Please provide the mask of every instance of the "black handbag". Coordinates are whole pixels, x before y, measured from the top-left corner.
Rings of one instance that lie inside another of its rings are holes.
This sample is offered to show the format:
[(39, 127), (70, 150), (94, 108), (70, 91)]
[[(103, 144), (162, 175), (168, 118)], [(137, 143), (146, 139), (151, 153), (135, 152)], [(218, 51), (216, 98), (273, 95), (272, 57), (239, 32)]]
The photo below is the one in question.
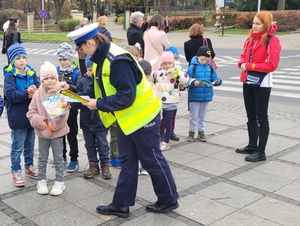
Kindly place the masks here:
[(247, 74), (246, 80), (245, 84), (246, 83), (253, 87), (259, 87), (262, 82), (264, 78), (268, 73), (259, 72), (253, 71), (248, 71)]

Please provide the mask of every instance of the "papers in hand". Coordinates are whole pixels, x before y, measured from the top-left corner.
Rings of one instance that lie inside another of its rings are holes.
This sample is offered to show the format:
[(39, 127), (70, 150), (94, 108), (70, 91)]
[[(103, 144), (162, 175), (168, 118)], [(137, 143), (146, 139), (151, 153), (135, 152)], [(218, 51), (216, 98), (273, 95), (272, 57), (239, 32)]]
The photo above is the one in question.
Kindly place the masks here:
[(51, 119), (55, 118), (66, 113), (68, 110), (64, 108), (61, 100), (59, 95), (56, 94), (52, 96), (44, 99), (42, 100), (42, 104), (43, 104), (47, 112), (47, 113)]
[(69, 90), (65, 89), (60, 91), (61, 94), (65, 95), (67, 103), (68, 102), (81, 102), (85, 103), (89, 102), (89, 99), (91, 99), (87, 96), (80, 96), (73, 92)]
[(213, 86), (213, 83), (203, 80), (199, 81), (200, 83), (200, 85), (205, 85), (203, 86), (209, 87)]

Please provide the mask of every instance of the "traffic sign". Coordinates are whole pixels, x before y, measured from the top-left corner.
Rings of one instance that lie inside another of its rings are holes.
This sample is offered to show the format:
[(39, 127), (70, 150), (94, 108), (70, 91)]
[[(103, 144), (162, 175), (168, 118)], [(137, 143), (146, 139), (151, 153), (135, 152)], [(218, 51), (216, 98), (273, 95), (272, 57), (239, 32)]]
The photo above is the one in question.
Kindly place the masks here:
[(38, 16), (42, 19), (44, 19), (48, 17), (48, 12), (45, 10), (43, 9), (38, 12)]

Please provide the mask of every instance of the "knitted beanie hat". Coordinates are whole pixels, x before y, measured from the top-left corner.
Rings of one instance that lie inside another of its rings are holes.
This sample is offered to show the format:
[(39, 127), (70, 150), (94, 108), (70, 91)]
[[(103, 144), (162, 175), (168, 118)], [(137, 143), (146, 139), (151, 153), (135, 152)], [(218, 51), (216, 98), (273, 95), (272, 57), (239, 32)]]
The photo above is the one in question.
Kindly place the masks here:
[(150, 63), (146, 60), (142, 60), (138, 61), (138, 62), (144, 71), (144, 72), (146, 75), (150, 75), (152, 72), (152, 67)]
[(64, 59), (72, 61), (73, 59), (73, 53), (72, 46), (69, 44), (65, 42), (61, 44), (60, 44), (58, 48), (57, 53), (58, 60), (60, 60)]
[(211, 56), (211, 52), (210, 48), (207, 47), (207, 46), (203, 46), (199, 48), (197, 53), (197, 57), (202, 56), (209, 57)]
[(9, 60), (11, 64), (15, 64), (14, 63), (18, 57), (22, 56), (27, 58), (27, 56), (26, 52), (24, 48), (21, 44), (17, 43), (14, 43), (14, 44), (10, 46), (7, 50)]
[(58, 81), (58, 75), (57, 68), (53, 64), (48, 61), (46, 61), (41, 65), (40, 72), (40, 81), (42, 81), (47, 78), (50, 77), (55, 77)]
[(89, 56), (86, 56), (85, 60), (85, 64), (86, 68), (89, 68), (93, 67), (93, 62), (89, 59), (91, 59), (91, 56), (87, 55)]
[(173, 53), (169, 51), (164, 51), (166, 52), (163, 52), (161, 59), (161, 64), (165, 63), (166, 62), (170, 62), (174, 63), (174, 57)]
[(174, 58), (179, 58), (179, 52), (177, 48), (173, 46), (170, 46), (166, 48), (166, 51), (170, 51), (174, 54)]

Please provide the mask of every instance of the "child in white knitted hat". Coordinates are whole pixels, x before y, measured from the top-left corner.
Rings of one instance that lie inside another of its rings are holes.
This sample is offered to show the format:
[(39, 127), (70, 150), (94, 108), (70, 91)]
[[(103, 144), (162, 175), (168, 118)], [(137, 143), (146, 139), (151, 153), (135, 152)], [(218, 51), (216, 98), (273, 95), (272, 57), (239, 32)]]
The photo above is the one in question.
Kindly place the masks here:
[[(37, 192), (42, 195), (50, 193), (47, 186), (46, 170), (49, 152), (49, 148), (51, 147), (53, 154), (56, 173), (54, 185), (51, 191), (51, 195), (61, 195), (65, 189), (64, 180), (64, 165), (62, 153), (63, 151), (63, 136), (69, 133), (69, 128), (67, 124), (69, 113), (69, 106), (60, 96), (61, 85), (58, 80), (58, 74), (55, 66), (47, 61), (41, 66), (40, 75), (41, 86), (36, 92), (29, 107), (27, 116), (38, 137), (39, 154), (38, 167), (39, 174), (38, 179)], [(56, 117), (50, 117), (49, 113), (43, 103), (46, 100), (53, 103), (51, 104), (58, 104), (64, 113)]]

